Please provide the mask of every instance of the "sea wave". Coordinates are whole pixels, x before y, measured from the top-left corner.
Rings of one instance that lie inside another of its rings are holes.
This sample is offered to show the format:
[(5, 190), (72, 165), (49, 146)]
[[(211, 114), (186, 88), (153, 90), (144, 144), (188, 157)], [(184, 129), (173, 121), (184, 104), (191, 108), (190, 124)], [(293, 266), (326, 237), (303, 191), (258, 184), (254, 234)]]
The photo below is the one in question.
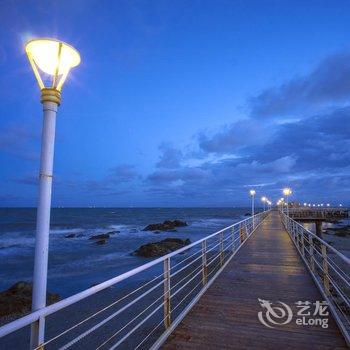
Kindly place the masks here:
[(34, 237), (2, 237), (0, 240), (0, 255), (4, 256), (8, 256), (18, 254), (26, 250), (31, 251), (35, 245), (35, 241)]
[(84, 229), (82, 228), (59, 228), (57, 229), (52, 229), (50, 230), (50, 234), (57, 235), (64, 235), (72, 233), (80, 233), (84, 231)]

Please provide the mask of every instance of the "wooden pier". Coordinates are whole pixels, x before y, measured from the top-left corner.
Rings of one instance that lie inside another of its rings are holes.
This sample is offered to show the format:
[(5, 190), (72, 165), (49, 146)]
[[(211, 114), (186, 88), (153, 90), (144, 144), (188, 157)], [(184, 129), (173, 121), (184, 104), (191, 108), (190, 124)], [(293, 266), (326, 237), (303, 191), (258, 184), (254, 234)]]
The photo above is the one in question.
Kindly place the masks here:
[[(347, 349), (346, 343), (330, 313), (328, 317), (328, 328), (309, 325), (297, 325), (294, 318), (299, 310), (295, 304), (299, 301), (308, 301), (314, 303), (323, 299), (287, 232), (283, 226), (278, 212), (272, 211), (237, 254), (232, 259), (224, 270), (185, 317), (163, 345), (162, 349), (342, 349)], [(268, 328), (259, 321), (258, 313), (264, 310), (259, 303), (258, 299), (268, 300), (277, 306), (282, 306), (277, 302), (283, 302), (291, 307), (293, 314), (293, 321), (283, 325), (273, 325), (274, 328)]]

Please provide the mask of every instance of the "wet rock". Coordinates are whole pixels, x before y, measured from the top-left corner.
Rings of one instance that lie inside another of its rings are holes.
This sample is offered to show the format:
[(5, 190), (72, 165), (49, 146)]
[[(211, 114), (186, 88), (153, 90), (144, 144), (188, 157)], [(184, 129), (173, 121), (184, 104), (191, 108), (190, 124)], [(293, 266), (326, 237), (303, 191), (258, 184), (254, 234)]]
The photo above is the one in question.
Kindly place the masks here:
[(157, 257), (165, 255), (183, 247), (191, 243), (189, 239), (168, 238), (158, 242), (150, 243), (140, 246), (140, 248), (134, 252), (134, 255), (145, 257)]
[(244, 213), (246, 214), (243, 216), (249, 217), (247, 216), (251, 216), (251, 213)]
[(105, 233), (109, 235), (113, 235), (119, 233), (120, 233), (120, 231), (115, 230), (113, 231), (112, 231)]
[(95, 242), (97, 246), (98, 245), (103, 245), (107, 243), (107, 239), (102, 239), (98, 240)]
[[(29, 312), (31, 310), (32, 296), (32, 284), (24, 281), (19, 281), (13, 285), (8, 289), (0, 293), (0, 317), (12, 315), (18, 315)], [(61, 297), (57, 294), (47, 292), (47, 305), (57, 302)]]
[(107, 233), (105, 234), (94, 235), (89, 238), (89, 240), (108, 240), (106, 239), (110, 238), (110, 234)]
[(346, 225), (346, 226), (334, 228), (329, 228), (328, 231), (330, 231), (334, 233), (334, 235), (341, 237), (346, 237), (344, 236), (350, 235), (350, 225)]
[(169, 231), (175, 229), (176, 227), (180, 227), (187, 226), (189, 225), (185, 222), (180, 220), (176, 220), (170, 221), (172, 220), (167, 220), (162, 223), (151, 224), (147, 226), (142, 230), (145, 231)]
[(65, 235), (65, 238), (75, 238), (76, 236), (76, 234), (74, 233), (70, 233), (72, 234)]

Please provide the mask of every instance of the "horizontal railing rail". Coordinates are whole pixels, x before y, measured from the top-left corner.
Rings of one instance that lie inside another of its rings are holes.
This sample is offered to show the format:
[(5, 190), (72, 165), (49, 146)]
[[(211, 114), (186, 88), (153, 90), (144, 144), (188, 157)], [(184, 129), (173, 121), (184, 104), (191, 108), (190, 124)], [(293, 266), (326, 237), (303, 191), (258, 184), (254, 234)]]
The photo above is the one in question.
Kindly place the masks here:
[(29, 326), (34, 325), (38, 326), (42, 333), (39, 338), (44, 340), (36, 349), (60, 349), (81, 348), (114, 349), (121, 347), (125, 349), (146, 349), (159, 346), (195, 303), (267, 215), (266, 211), (231, 225), (169, 254), (163, 256), (90, 288), (0, 327), (0, 349), (3, 343), (16, 344), (22, 342), (24, 346), (29, 337)]
[(350, 344), (350, 259), (322, 239), (282, 212), (280, 212), (283, 223), (303, 260), (307, 266), (316, 284), (327, 302), (332, 313), (349, 346)]

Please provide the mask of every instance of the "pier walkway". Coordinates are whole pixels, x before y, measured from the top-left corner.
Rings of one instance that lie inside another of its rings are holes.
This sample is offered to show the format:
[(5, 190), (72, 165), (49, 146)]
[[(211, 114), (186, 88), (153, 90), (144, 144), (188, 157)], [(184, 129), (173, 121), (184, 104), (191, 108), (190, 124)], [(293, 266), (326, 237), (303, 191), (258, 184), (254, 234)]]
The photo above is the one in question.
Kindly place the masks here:
[[(164, 344), (162, 349), (342, 349), (347, 347), (343, 337), (331, 315), (329, 315), (328, 329), (319, 326), (297, 325), (295, 319), (299, 309), (295, 303), (299, 301), (308, 301), (314, 303), (323, 299), (292, 241), (282, 224), (280, 216), (277, 211), (272, 211), (253, 234), (242, 248), (232, 259), (219, 276), (177, 327)], [(268, 328), (259, 321), (258, 313), (264, 310), (257, 299), (267, 300), (273, 302), (273, 306), (282, 306), (277, 302), (282, 302), (291, 307), (294, 316), (292, 321), (283, 325), (270, 324), (275, 328)]]

